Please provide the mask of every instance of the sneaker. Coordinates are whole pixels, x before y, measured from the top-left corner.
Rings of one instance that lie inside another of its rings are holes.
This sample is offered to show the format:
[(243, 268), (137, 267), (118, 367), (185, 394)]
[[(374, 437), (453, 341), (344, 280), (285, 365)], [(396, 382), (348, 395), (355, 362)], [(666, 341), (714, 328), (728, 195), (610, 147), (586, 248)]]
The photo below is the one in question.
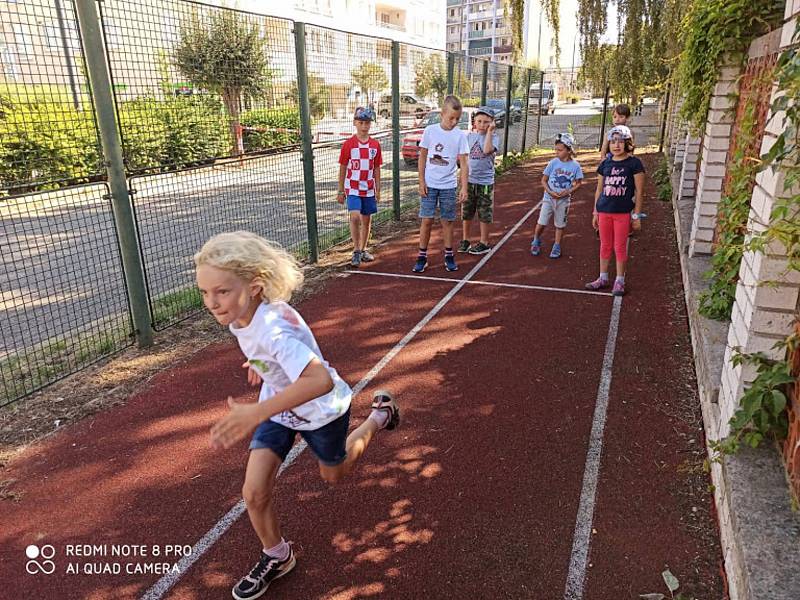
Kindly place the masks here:
[(374, 255), (373, 255), (366, 250), (361, 251), (361, 261), (364, 262), (369, 262), (374, 261)]
[(585, 285), (585, 289), (596, 291), (607, 287), (609, 284), (608, 280), (603, 279), (599, 278)]
[(532, 256), (538, 256), (541, 252), (541, 240), (539, 239), (534, 239), (531, 244), (530, 252)]
[(621, 296), (625, 295), (625, 289), (623, 281), (616, 280), (613, 285), (612, 294), (615, 296)]
[(458, 267), (455, 261), (454, 256), (450, 255), (445, 255), (445, 266), (446, 270), (451, 272), (453, 271), (457, 271)]
[(554, 259), (560, 258), (561, 254), (561, 248), (559, 244), (555, 244), (552, 248), (550, 255), (549, 253), (549, 258)]
[(373, 401), (371, 405), (372, 409), (385, 411), (390, 415), (382, 429), (394, 430), (399, 425), (400, 419), (400, 410), (398, 406), (390, 392), (383, 390), (378, 390), (373, 395)]
[(295, 567), (296, 561), (293, 550), (290, 546), (289, 556), (284, 560), (273, 558), (262, 551), (260, 560), (245, 577), (240, 580), (232, 590), (232, 596), (237, 600), (252, 600), (263, 595), (272, 581), (287, 574)]
[(460, 242), (457, 251), (461, 253), (467, 253), (470, 248), (470, 241), (465, 239)]
[(479, 255), (488, 253), (491, 249), (491, 246), (483, 243), (484, 242), (479, 242), (473, 246), (469, 248), (468, 253), (474, 255)]
[(362, 253), (359, 251), (354, 251), (353, 254), (351, 261), (351, 265), (355, 267), (356, 267), (360, 266), (362, 259)]
[(412, 270), (412, 271), (416, 273), (420, 273), (424, 272), (427, 266), (427, 257), (419, 256)]

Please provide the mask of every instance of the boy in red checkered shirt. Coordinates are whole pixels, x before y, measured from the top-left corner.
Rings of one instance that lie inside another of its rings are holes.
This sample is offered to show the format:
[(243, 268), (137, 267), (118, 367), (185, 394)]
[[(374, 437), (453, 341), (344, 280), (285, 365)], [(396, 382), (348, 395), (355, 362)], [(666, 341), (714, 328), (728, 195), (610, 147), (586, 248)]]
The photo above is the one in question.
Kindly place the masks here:
[(382, 164), (381, 148), (379, 142), (369, 136), (370, 125), (375, 118), (375, 112), (369, 108), (359, 107), (355, 110), (354, 119), (356, 134), (344, 142), (340, 152), (337, 202), (341, 204), (346, 202), (350, 217), (350, 230), (354, 248), (351, 265), (357, 267), (363, 262), (369, 262), (375, 258), (365, 249), (369, 238), (372, 217), (377, 211), (377, 204), (380, 200), (380, 168)]

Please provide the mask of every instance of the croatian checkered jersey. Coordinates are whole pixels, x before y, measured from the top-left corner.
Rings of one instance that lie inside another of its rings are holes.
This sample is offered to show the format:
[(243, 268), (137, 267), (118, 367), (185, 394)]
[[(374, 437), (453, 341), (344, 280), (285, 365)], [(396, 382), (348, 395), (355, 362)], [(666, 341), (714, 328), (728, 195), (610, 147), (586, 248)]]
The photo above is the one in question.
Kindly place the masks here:
[(347, 195), (356, 195), (364, 197), (375, 197), (375, 170), (380, 168), (382, 161), (381, 147), (377, 141), (371, 138), (366, 142), (360, 142), (355, 135), (343, 143), (340, 154), (339, 163), (346, 166), (345, 185), (345, 191)]

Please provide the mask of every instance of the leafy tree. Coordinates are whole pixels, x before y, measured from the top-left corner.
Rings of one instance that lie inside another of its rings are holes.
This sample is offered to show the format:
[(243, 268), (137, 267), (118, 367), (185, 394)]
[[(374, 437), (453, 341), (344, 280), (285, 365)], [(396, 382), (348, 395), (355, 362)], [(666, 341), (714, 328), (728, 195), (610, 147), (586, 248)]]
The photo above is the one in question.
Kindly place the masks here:
[(351, 71), (351, 77), (354, 84), (358, 86), (367, 99), (372, 99), (375, 92), (379, 92), (389, 86), (389, 83), (384, 68), (377, 64), (372, 62), (365, 61), (358, 67)]
[(439, 98), (443, 98), (447, 91), (447, 68), (445, 63), (439, 54), (432, 54), (416, 65), (415, 72), (414, 88), (417, 95), (423, 96), (427, 96), (433, 93)]
[[(316, 119), (322, 119), (330, 106), (330, 87), (325, 82), (324, 78), (312, 73), (307, 74), (309, 100), (311, 116)], [(299, 106), (299, 96), (297, 82), (293, 82), (289, 92), (287, 98), (293, 102), (295, 106)]]
[(201, 19), (196, 11), (180, 26), (180, 37), (173, 54), (173, 60), (179, 71), (197, 87), (220, 95), (230, 117), (230, 127), (234, 153), (243, 153), (243, 146), (239, 121), (243, 96), (253, 98), (265, 92), (273, 76), (273, 71), (269, 68), (266, 39), (262, 36), (258, 24), (249, 22), (245, 16), (233, 10), (219, 10), (211, 13), (207, 20)]

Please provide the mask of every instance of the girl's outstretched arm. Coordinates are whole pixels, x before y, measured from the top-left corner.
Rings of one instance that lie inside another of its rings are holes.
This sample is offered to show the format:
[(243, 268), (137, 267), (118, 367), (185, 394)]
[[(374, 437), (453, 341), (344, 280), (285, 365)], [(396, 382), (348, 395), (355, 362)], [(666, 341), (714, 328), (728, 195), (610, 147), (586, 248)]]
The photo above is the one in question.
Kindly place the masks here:
[(328, 372), (318, 359), (312, 359), (295, 382), (282, 391), (263, 402), (254, 403), (239, 403), (229, 396), (228, 403), (231, 411), (211, 428), (211, 444), (216, 448), (228, 448), (251, 433), (260, 423), (284, 411), (289, 410), (327, 393), (333, 389), (333, 382)]
[[(634, 175), (635, 193), (635, 204), (634, 213), (641, 213), (643, 201), (643, 191), (645, 183), (645, 174), (642, 172)], [(632, 227), (637, 230), (641, 229), (641, 219), (637, 219), (632, 222)]]

